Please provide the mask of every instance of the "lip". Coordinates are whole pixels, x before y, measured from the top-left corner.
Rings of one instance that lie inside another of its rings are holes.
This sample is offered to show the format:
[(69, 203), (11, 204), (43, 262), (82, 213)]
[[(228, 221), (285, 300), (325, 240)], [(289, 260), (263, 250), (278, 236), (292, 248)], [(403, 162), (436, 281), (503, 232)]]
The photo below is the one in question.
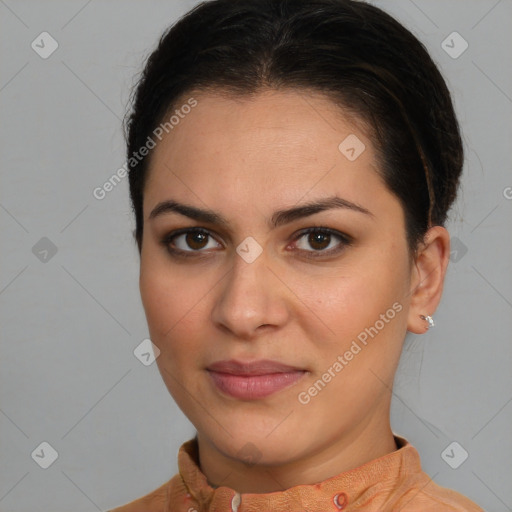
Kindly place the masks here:
[(306, 370), (270, 360), (260, 360), (249, 362), (243, 362), (235, 360), (224, 360), (212, 364), (206, 369), (217, 389), (223, 393), (235, 398), (248, 400), (252, 400), (264, 398), (293, 385), (306, 374)]
[(244, 362), (233, 359), (229, 360), (224, 360), (213, 363), (207, 367), (208, 370), (235, 375), (264, 375), (297, 371), (303, 371), (304, 369), (297, 367), (288, 365), (275, 361), (267, 359), (263, 359), (250, 362)]

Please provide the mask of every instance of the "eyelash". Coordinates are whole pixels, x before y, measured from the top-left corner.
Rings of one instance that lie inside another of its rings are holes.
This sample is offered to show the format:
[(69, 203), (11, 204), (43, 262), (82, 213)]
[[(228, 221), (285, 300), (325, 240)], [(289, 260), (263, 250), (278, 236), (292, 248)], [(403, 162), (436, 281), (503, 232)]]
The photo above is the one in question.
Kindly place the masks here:
[[(334, 255), (339, 253), (352, 244), (353, 242), (352, 238), (347, 235), (332, 229), (320, 226), (302, 230), (296, 235), (293, 241), (295, 242), (301, 239), (304, 235), (308, 235), (312, 233), (319, 234), (330, 235), (339, 239), (340, 243), (336, 248), (332, 248), (326, 251), (322, 250), (316, 251), (298, 250), (299, 252), (304, 253), (306, 258), (313, 259)], [(194, 227), (189, 228), (184, 228), (168, 233), (161, 241), (162, 245), (169, 251), (173, 257), (180, 258), (194, 257), (197, 258), (205, 257), (201, 253), (207, 251), (195, 250), (185, 251), (171, 247), (172, 241), (177, 237), (184, 234), (195, 233), (199, 233), (214, 238), (210, 232), (204, 228)]]

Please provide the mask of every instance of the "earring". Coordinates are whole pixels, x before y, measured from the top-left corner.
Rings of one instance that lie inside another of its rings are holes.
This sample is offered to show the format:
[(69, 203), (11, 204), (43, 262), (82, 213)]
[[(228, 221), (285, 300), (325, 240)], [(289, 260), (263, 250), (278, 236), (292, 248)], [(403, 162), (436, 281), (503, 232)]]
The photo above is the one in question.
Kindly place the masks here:
[(433, 316), (427, 315), (429, 316), (420, 315), (420, 318), (428, 322), (428, 327), (426, 328), (430, 329), (430, 328), (435, 326), (435, 323), (432, 317)]

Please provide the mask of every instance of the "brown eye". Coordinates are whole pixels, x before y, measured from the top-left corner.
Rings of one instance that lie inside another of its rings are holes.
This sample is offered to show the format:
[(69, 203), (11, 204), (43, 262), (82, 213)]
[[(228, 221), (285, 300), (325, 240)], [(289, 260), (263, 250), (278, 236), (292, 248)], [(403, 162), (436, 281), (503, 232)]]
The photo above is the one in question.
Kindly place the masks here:
[(313, 249), (317, 250), (321, 250), (326, 248), (329, 244), (332, 235), (325, 233), (319, 233), (311, 232), (308, 237), (308, 242)]
[(326, 228), (315, 227), (302, 231), (296, 239), (295, 245), (299, 251), (305, 254), (309, 257), (313, 257), (330, 256), (341, 251), (347, 246), (351, 245), (352, 241), (351, 237), (342, 233)]
[(197, 250), (201, 249), (205, 247), (205, 242), (207, 241), (208, 235), (201, 232), (190, 232), (185, 235), (185, 244), (192, 249)]
[(180, 253), (184, 255), (194, 255), (194, 253), (201, 253), (208, 252), (202, 249), (213, 249), (223, 247), (216, 242), (210, 233), (202, 229), (182, 229), (171, 233), (164, 237), (162, 243), (171, 253)]

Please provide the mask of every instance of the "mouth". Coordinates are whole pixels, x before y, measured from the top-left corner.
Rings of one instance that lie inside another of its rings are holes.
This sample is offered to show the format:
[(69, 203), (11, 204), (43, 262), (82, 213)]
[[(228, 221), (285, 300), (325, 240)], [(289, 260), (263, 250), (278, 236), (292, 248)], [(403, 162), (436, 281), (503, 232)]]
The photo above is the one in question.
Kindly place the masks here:
[(216, 389), (222, 393), (237, 399), (252, 400), (264, 398), (293, 385), (306, 374), (308, 370), (269, 360), (261, 360), (250, 362), (242, 362), (234, 360), (227, 360), (213, 363), (206, 369)]

